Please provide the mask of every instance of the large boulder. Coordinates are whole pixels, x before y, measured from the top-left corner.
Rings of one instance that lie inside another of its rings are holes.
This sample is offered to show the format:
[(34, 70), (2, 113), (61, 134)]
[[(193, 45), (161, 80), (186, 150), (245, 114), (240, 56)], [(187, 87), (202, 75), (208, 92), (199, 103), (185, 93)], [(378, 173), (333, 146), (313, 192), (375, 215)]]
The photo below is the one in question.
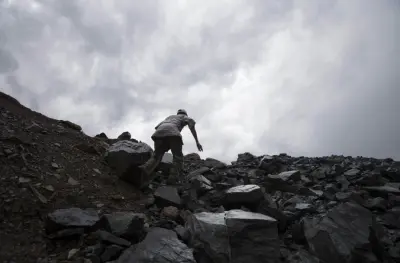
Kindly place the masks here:
[(188, 232), (189, 238), (189, 245), (195, 249), (195, 256), (198, 262), (226, 263), (230, 263), (230, 254), (231, 254), (229, 242), (228, 230), (225, 221), (225, 213), (219, 213), (201, 212), (188, 216), (185, 226)]
[(231, 252), (231, 263), (245, 263), (249, 262), (256, 263), (272, 263), (279, 262), (280, 252), (280, 242), (278, 234), (277, 221), (273, 218), (265, 215), (239, 210), (231, 210), (226, 212), (225, 221), (228, 229)]
[(269, 216), (240, 210), (229, 210), (229, 211), (218, 213), (203, 212), (190, 215), (186, 220), (185, 228), (186, 227), (189, 239), (189, 245), (194, 248), (197, 262), (228, 263), (233, 263), (252, 262), (256, 263), (267, 262), (278, 262), (280, 254), (279, 247), (279, 241), (277, 225), (277, 221)]
[(113, 168), (114, 168), (118, 177), (127, 181), (135, 182), (135, 176), (139, 176), (137, 168), (140, 165), (144, 164), (152, 155), (153, 151), (151, 147), (145, 143), (139, 142), (138, 143), (126, 140), (122, 140), (115, 143), (111, 145), (105, 155), (105, 159), (108, 164)]
[(182, 242), (178, 239), (177, 235), (174, 231), (162, 228), (154, 228), (149, 231), (146, 237), (142, 242), (132, 246), (123, 252), (121, 256), (114, 262), (119, 263), (129, 263), (133, 262), (138, 263), (147, 263), (151, 262), (156, 263), (196, 263), (194, 258), (192, 249), (190, 249)]
[(381, 231), (375, 220), (373, 214), (367, 209), (355, 203), (348, 202), (339, 205), (331, 210), (321, 218), (308, 219), (304, 220), (304, 235), (312, 252), (320, 258), (323, 262), (330, 263), (334, 263), (341, 262), (345, 263), (356, 262), (371, 262), (367, 260), (378, 261), (382, 255), (381, 247), (378, 241)]

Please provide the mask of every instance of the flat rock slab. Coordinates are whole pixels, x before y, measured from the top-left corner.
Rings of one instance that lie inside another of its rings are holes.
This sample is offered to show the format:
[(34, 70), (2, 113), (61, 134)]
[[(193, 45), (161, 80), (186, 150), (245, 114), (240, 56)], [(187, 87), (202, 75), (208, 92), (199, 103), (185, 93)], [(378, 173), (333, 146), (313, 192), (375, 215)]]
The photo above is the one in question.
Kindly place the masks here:
[(140, 243), (132, 246), (123, 252), (122, 254), (115, 263), (164, 263), (196, 263), (193, 255), (193, 251), (178, 239), (177, 235), (174, 231), (162, 228), (152, 228), (149, 232), (144, 240)]
[(281, 181), (286, 182), (290, 180), (294, 180), (296, 181), (300, 180), (300, 175), (301, 177), (300, 171), (294, 170), (292, 171), (286, 171), (276, 175), (268, 175), (268, 179), (274, 181)]
[(156, 205), (161, 208), (162, 208), (170, 206), (174, 206), (180, 208), (182, 204), (182, 202), (180, 196), (179, 196), (177, 188), (169, 186), (163, 186), (158, 188), (157, 188), (154, 194)]
[(225, 202), (229, 204), (234, 204), (241, 203), (239, 204), (250, 203), (255, 203), (263, 199), (263, 193), (261, 188), (257, 185), (247, 184), (249, 185), (242, 185), (233, 187), (227, 190), (226, 191)]
[(312, 252), (320, 258), (323, 262), (330, 263), (335, 263), (339, 262), (348, 263), (353, 262), (355, 256), (363, 258), (372, 257), (376, 256), (372, 252), (380, 247), (376, 235), (379, 231), (373, 215), (369, 210), (355, 203), (348, 202), (339, 205), (328, 212), (325, 216), (320, 219), (306, 219), (304, 222), (304, 235)]
[(243, 211), (244, 210), (231, 210), (226, 212), (225, 217), (225, 221), (228, 229), (229, 237), (229, 241), (231, 249), (231, 263), (243, 263), (247, 262), (258, 263), (272, 263), (279, 262), (280, 252), (280, 243), (278, 233), (278, 222), (274, 218), (261, 214)]
[(46, 224), (45, 228), (47, 233), (53, 233), (59, 230), (69, 228), (89, 228), (94, 227), (96, 223), (100, 220), (100, 218), (96, 210), (92, 209), (70, 208), (66, 209), (59, 209), (47, 215)]
[(125, 239), (131, 242), (135, 243), (141, 240), (145, 232), (144, 226), (146, 217), (144, 214), (131, 212), (113, 212), (115, 213), (107, 214), (103, 215), (100, 220), (101, 224), (105, 226), (104, 228), (111, 232), (113, 234), (117, 236)]

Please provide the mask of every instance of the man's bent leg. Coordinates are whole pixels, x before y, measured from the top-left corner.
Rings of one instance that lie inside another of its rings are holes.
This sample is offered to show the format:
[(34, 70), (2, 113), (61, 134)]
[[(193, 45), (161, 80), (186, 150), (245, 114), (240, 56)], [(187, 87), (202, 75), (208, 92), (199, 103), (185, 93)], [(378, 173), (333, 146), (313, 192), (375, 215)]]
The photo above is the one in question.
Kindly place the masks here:
[(154, 171), (157, 167), (161, 161), (165, 152), (169, 151), (168, 142), (166, 139), (158, 139), (154, 141), (154, 151), (151, 157), (146, 163), (141, 166), (143, 172), (141, 180), (141, 184), (145, 184), (147, 185), (152, 179)]
[(170, 181), (175, 181), (179, 180), (182, 175), (183, 167), (183, 161), (182, 144), (183, 146), (182, 139), (179, 137), (176, 138), (174, 137), (169, 139), (171, 151), (173, 155), (173, 167), (171, 168), (170, 175)]

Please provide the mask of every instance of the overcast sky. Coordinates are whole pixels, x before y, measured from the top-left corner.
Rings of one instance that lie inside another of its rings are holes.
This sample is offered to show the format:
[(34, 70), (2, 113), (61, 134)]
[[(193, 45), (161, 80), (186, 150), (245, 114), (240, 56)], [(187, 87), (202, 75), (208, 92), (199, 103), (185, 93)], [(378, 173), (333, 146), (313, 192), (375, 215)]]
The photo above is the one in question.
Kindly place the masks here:
[[(217, 0), (134, 1), (130, 0), (0, 0), (0, 89), (14, 96), (22, 103), (53, 118), (70, 120), (81, 125), (89, 136), (104, 132), (112, 138), (128, 130), (133, 137), (153, 145), (150, 137), (159, 121), (183, 107), (196, 120), (198, 135), (204, 149), (203, 158), (212, 157), (227, 161), (236, 160), (237, 154), (247, 151), (257, 155), (285, 152), (292, 155), (315, 156), (337, 154), (400, 158), (400, 0), (302, 0)], [(183, 132), (185, 153), (197, 151), (194, 141), (187, 128)]]

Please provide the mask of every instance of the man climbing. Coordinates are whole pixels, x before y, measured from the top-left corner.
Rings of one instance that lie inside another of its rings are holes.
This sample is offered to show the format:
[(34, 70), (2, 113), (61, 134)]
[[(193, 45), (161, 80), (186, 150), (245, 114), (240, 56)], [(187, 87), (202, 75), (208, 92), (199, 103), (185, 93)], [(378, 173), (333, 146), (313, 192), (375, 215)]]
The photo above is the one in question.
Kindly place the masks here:
[(140, 167), (142, 171), (141, 186), (142, 188), (147, 186), (153, 178), (152, 179), (154, 171), (162, 160), (164, 154), (170, 150), (171, 150), (173, 157), (173, 166), (170, 172), (168, 183), (175, 183), (181, 175), (183, 167), (183, 156), (182, 149), (183, 143), (181, 131), (187, 124), (196, 142), (197, 147), (199, 151), (203, 151), (202, 145), (199, 142), (195, 126), (195, 122), (192, 118), (188, 117), (187, 112), (183, 109), (179, 109), (176, 115), (169, 116), (155, 127), (156, 130), (151, 137), (154, 142), (154, 152), (152, 157), (144, 164)]

